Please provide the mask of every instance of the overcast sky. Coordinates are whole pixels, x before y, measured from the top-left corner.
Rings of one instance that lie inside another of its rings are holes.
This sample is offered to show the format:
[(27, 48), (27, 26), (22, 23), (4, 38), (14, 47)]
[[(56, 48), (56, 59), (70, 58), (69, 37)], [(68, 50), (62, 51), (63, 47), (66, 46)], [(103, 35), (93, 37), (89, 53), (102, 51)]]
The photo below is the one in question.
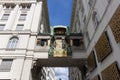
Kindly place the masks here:
[(72, 8), (72, 0), (47, 0), (48, 2), (48, 10), (49, 14), (50, 26), (58, 25), (62, 25), (69, 26), (70, 25), (70, 21), (72, 10), (71, 12)]
[(66, 67), (58, 67), (54, 68), (55, 70), (55, 72), (57, 80), (59, 80), (61, 77), (61, 80), (69, 80), (68, 77), (68, 68)]

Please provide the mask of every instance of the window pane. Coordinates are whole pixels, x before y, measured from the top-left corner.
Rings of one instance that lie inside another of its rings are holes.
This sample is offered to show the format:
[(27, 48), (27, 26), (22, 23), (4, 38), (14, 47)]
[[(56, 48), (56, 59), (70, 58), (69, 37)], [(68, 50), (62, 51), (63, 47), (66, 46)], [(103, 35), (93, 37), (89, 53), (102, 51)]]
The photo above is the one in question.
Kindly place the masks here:
[(9, 14), (3, 14), (2, 18), (0, 19), (3, 20), (8, 20)]
[(7, 47), (7, 48), (11, 49), (15, 49), (17, 45), (18, 41), (18, 38), (14, 37), (13, 38), (9, 40)]
[(0, 66), (0, 71), (10, 71), (12, 65), (13, 59), (3, 59)]
[(26, 18), (27, 14), (21, 14), (19, 18), (19, 20), (24, 21)]
[(16, 30), (23, 30), (23, 28), (24, 24), (19, 24), (16, 26)]
[(3, 30), (5, 26), (5, 24), (0, 24), (0, 30)]

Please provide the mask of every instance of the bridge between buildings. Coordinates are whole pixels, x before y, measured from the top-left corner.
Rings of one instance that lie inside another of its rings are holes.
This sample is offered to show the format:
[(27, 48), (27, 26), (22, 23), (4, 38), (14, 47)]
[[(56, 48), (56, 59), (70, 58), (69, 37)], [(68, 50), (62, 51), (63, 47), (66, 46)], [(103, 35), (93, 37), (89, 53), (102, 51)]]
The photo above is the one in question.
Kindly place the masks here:
[[(42, 67), (79, 67), (79, 70), (80, 68), (82, 74), (86, 73), (85, 72), (86, 66), (85, 68), (87, 61), (87, 57), (86, 52), (84, 46), (83, 38), (82, 34), (66, 34), (67, 31), (63, 28), (56, 28), (53, 30), (55, 30), (53, 35), (49, 35), (39, 34), (37, 37), (37, 39), (35, 53), (38, 52), (36, 53), (40, 56), (38, 57), (37, 57), (34, 63), (32, 70), (32, 74), (33, 78), (37, 78), (34, 80), (38, 80), (39, 73)], [(42, 57), (44, 54), (45, 56), (45, 54), (49, 56), (47, 57)], [(43, 53), (43, 54), (40, 53), (44, 52)], [(64, 32), (61, 32), (62, 31)]]

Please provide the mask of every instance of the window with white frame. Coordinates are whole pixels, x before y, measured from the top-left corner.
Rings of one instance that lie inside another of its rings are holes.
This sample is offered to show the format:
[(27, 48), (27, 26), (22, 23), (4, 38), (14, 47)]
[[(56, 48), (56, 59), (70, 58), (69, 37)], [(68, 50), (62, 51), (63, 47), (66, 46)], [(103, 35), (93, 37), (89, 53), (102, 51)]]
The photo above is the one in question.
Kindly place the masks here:
[(2, 61), (0, 65), (0, 71), (3, 72), (9, 72), (11, 69), (12, 64), (13, 60), (14, 59), (2, 59)]
[(20, 31), (23, 30), (24, 24), (17, 24), (16, 29), (16, 30)]
[(0, 24), (0, 31), (4, 30), (5, 26), (5, 24)]
[(6, 20), (4, 21), (8, 20), (10, 14), (9, 13), (7, 14), (3, 14), (2, 18), (0, 19), (2, 20)]
[(7, 46), (8, 49), (15, 49), (17, 47), (18, 41), (18, 37), (15, 36), (11, 38), (10, 39)]
[(26, 19), (27, 14), (20, 14), (19, 21), (25, 21)]
[(95, 29), (98, 25), (99, 24), (98, 15), (96, 11), (94, 11), (92, 16), (92, 20), (95, 27)]

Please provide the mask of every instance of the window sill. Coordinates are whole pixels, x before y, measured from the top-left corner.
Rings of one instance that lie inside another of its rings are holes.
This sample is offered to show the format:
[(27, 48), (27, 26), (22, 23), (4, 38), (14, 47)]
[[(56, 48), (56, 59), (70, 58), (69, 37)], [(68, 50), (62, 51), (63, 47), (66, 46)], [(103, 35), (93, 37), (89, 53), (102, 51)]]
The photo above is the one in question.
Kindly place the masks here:
[(15, 51), (15, 47), (14, 49), (8, 48), (7, 47), (6, 51)]

